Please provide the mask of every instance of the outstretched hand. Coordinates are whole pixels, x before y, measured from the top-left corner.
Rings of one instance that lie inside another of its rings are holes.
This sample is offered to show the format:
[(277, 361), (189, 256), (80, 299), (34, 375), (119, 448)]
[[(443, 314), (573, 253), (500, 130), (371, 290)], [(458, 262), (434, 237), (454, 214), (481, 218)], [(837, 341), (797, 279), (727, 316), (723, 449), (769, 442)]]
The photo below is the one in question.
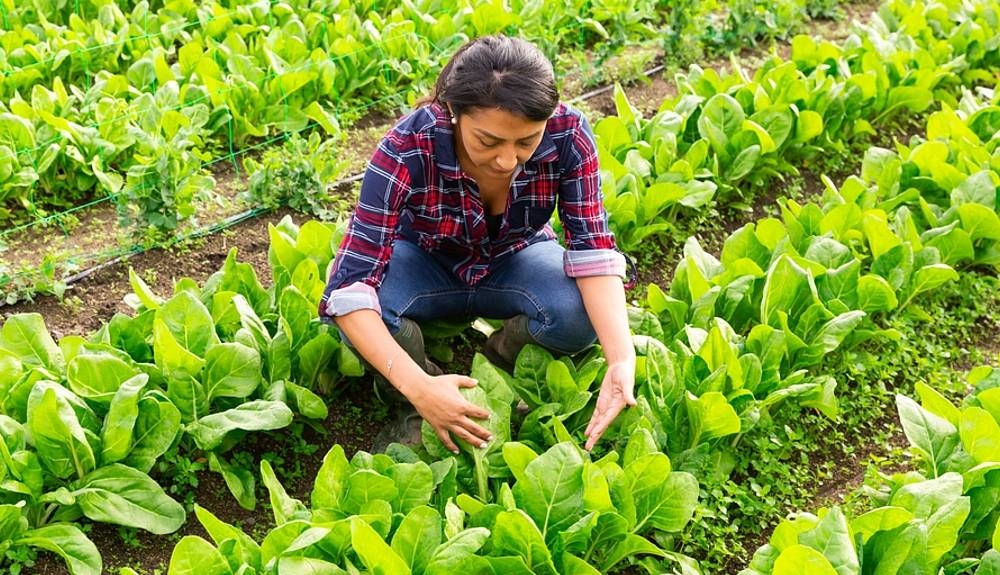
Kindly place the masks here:
[(585, 449), (590, 451), (603, 434), (625, 407), (637, 405), (634, 395), (635, 365), (634, 360), (620, 362), (609, 366), (602, 383), (594, 413), (585, 431), (586, 440)]
[(408, 398), (426, 422), (434, 429), (435, 433), (449, 451), (456, 453), (460, 450), (452, 439), (452, 435), (480, 448), (493, 439), (490, 431), (477, 424), (473, 419), (487, 419), (491, 416), (489, 411), (466, 400), (459, 391), (460, 388), (469, 388), (477, 385), (477, 380), (467, 376), (452, 374), (430, 377), (426, 384), (419, 386)]

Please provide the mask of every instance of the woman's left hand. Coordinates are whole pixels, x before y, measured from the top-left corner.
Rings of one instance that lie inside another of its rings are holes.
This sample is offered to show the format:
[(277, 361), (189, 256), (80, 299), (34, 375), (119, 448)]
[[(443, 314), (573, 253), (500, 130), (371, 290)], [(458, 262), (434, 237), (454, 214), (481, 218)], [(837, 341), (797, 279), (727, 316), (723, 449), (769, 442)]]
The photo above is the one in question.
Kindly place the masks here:
[(624, 361), (609, 365), (601, 386), (595, 410), (585, 432), (587, 438), (585, 449), (590, 451), (603, 434), (624, 408), (636, 405), (634, 394), (635, 364), (634, 358), (630, 361)]

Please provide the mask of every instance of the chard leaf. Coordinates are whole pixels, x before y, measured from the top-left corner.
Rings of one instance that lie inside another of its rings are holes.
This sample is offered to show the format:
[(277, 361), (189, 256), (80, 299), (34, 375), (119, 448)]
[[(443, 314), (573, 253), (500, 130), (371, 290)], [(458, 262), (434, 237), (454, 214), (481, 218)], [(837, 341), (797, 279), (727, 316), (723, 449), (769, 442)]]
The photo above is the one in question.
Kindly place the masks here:
[(132, 448), (123, 463), (146, 473), (152, 468), (156, 460), (168, 450), (181, 430), (181, 413), (175, 405), (160, 394), (146, 394), (138, 403), (138, 414), (133, 429)]
[(209, 348), (205, 355), (205, 366), (202, 380), (206, 390), (208, 403), (218, 397), (229, 397), (242, 398), (250, 396), (261, 383), (261, 359), (257, 350), (238, 343), (220, 343)]
[(633, 533), (626, 533), (623, 537), (616, 542), (607, 555), (602, 565), (601, 572), (608, 573), (610, 569), (624, 559), (641, 554), (652, 555), (663, 557), (666, 555), (664, 550), (659, 547), (648, 539), (637, 535)]
[(63, 558), (72, 575), (100, 575), (103, 569), (101, 556), (97, 548), (77, 526), (70, 524), (52, 524), (27, 531), (14, 541), (15, 544), (36, 547), (56, 554)]
[(858, 296), (857, 307), (867, 314), (883, 311), (890, 311), (898, 307), (898, 300), (895, 292), (887, 281), (878, 275), (866, 274), (858, 280), (857, 290)]
[(297, 499), (290, 497), (274, 473), (270, 463), (266, 460), (260, 460), (260, 471), (263, 483), (268, 489), (270, 501), (275, 520), (275, 524), (279, 526), (289, 521), (301, 519), (307, 521), (311, 518), (308, 509)]
[(546, 542), (552, 544), (560, 532), (577, 521), (584, 514), (583, 505), (583, 459), (577, 446), (569, 443), (560, 443), (530, 462), (524, 470), (523, 478), (514, 485), (513, 492), (520, 508), (534, 520)]
[(128, 380), (137, 375), (138, 371), (135, 367), (118, 358), (106, 353), (81, 353), (69, 361), (66, 376), (70, 389), (82, 398), (106, 405), (110, 404), (118, 389)]
[(130, 467), (115, 463), (98, 469), (74, 484), (73, 494), (82, 511), (88, 518), (98, 521), (140, 528), (155, 534), (165, 534), (175, 532), (185, 522), (185, 512), (183, 506), (165, 494), (162, 488), (146, 474)]
[(254, 400), (225, 411), (210, 414), (187, 426), (185, 430), (190, 434), (200, 449), (212, 450), (221, 444), (227, 433), (237, 430), (250, 431), (260, 431), (278, 429), (288, 426), (294, 418), (290, 408), (283, 402), (261, 400)]
[(37, 313), (15, 314), (5, 320), (0, 331), (0, 349), (10, 351), (23, 365), (43, 367), (51, 371), (58, 373), (62, 372), (64, 363), (62, 353), (50, 335), (42, 315)]
[(121, 383), (110, 403), (109, 409), (104, 421), (101, 434), (102, 443), (101, 462), (106, 465), (124, 459), (129, 453), (132, 447), (135, 425), (139, 415), (139, 404), (140, 394), (148, 382), (148, 376), (144, 374), (139, 374)]
[(694, 448), (700, 444), (717, 438), (739, 433), (741, 426), (739, 416), (723, 394), (715, 391), (709, 391), (698, 397), (688, 392), (685, 402), (690, 423), (690, 438), (688, 448)]
[(552, 557), (543, 535), (531, 518), (523, 510), (515, 509), (511, 511), (503, 511), (497, 515), (493, 529), (493, 556), (500, 557), (510, 556), (523, 560), (532, 573), (540, 575), (556, 575), (557, 571), (552, 561)]
[(913, 512), (917, 518), (926, 519), (930, 517), (940, 509), (963, 497), (963, 479), (961, 475), (955, 472), (948, 472), (939, 477), (933, 479), (906, 484), (895, 492), (890, 499), (890, 505), (903, 507)]
[(346, 571), (334, 563), (329, 562), (322, 559), (303, 556), (283, 556), (278, 559), (278, 573), (302, 574), (315, 575), (348, 575), (348, 571)]
[(841, 575), (820, 552), (804, 545), (796, 544), (782, 551), (775, 561), (772, 575), (799, 575), (807, 573), (811, 575)]
[(962, 444), (965, 450), (979, 463), (994, 462), (1000, 462), (1000, 425), (987, 410), (977, 407), (967, 407), (960, 412), (959, 430)]
[(370, 469), (360, 469), (350, 474), (346, 482), (342, 503), (343, 510), (348, 513), (357, 514), (368, 504), (374, 501), (380, 501), (385, 502), (387, 506), (398, 496), (398, 490), (393, 480)]
[(800, 543), (818, 551), (824, 556), (839, 575), (851, 575), (859, 573), (861, 569), (858, 555), (845, 516), (838, 507), (834, 507), (822, 518), (816, 528), (801, 535), (799, 539)]
[(215, 515), (199, 505), (195, 504), (195, 513), (199, 521), (216, 545), (220, 545), (227, 540), (235, 540), (237, 544), (235, 557), (243, 563), (255, 568), (260, 569), (260, 547), (252, 538), (239, 529), (218, 519)]
[(200, 300), (193, 294), (187, 291), (181, 291), (161, 306), (156, 312), (156, 321), (169, 332), (176, 344), (199, 358), (204, 357), (209, 347), (219, 343), (219, 339), (216, 334), (214, 321), (210, 312)]
[(441, 543), (442, 536), (441, 529), (441, 516), (436, 510), (425, 506), (420, 506), (414, 508), (406, 514), (393, 536), (391, 547), (406, 563), (412, 572), (423, 573), (437, 548)]
[(913, 513), (901, 507), (889, 506), (883, 506), (861, 515), (851, 521), (851, 531), (860, 536), (862, 542), (866, 542), (876, 533), (884, 531), (891, 531), (911, 521), (914, 517)]
[(460, 532), (446, 541), (435, 550), (426, 567), (425, 575), (450, 575), (456, 573), (479, 573), (484, 566), (488, 566), (487, 560), (475, 554), (486, 542), (492, 536), (488, 529), (480, 527), (467, 529)]
[(397, 491), (397, 496), (391, 501), (394, 511), (406, 514), (419, 507), (429, 504), (434, 491), (434, 477), (430, 466), (422, 462), (414, 463), (398, 463), (393, 465), (386, 470), (385, 474), (394, 481)]
[[(48, 384), (40, 383), (34, 387), (29, 398), (29, 406), (26, 427), (43, 464), (49, 472), (59, 479), (67, 479), (74, 475), (78, 478), (83, 477), (96, 467), (96, 458), (86, 432), (66, 394), (72, 393), (53, 383)], [(57, 393), (59, 389), (65, 390), (63, 394)]]
[(257, 499), (255, 491), (255, 477), (251, 471), (239, 465), (231, 464), (211, 451), (208, 455), (209, 470), (221, 474), (230, 492), (244, 509), (251, 510), (255, 509)]
[(902, 395), (896, 395), (896, 402), (904, 432), (913, 447), (920, 452), (927, 461), (936, 476), (943, 472), (945, 463), (949, 456), (953, 453), (959, 442), (959, 433), (955, 426), (944, 419), (931, 413), (920, 406), (914, 401)]
[(956, 546), (961, 531), (971, 509), (969, 497), (961, 497), (944, 505), (926, 520), (926, 525), (928, 536), (924, 557), (927, 563), (933, 565), (938, 565), (942, 557)]
[(188, 535), (182, 538), (175, 547), (171, 556), (169, 571), (169, 575), (232, 575), (229, 565), (217, 548), (200, 537)]
[(683, 472), (671, 472), (669, 459), (664, 453), (658, 453), (642, 457), (625, 467), (625, 474), (630, 478), (637, 519), (633, 532), (640, 533), (647, 523), (652, 527), (661, 531), (674, 532), (682, 530), (692, 518), (698, 499), (698, 490), (697, 481), (691, 474)]
[(961, 220), (963, 229), (968, 233), (973, 241), (982, 240), (1000, 240), (1000, 217), (993, 208), (973, 203), (958, 206), (957, 211)]
[(311, 505), (314, 510), (323, 509), (341, 510), (341, 499), (346, 492), (346, 479), (353, 469), (346, 457), (342, 446), (335, 444), (324, 457), (323, 462), (317, 474), (311, 497)]
[(407, 564), (383, 539), (370, 525), (358, 517), (353, 517), (351, 521), (351, 540), (353, 548), (369, 571), (373, 573), (391, 573), (395, 575), (409, 575), (412, 571)]
[(154, 358), (156, 365), (169, 380), (193, 379), (199, 374), (205, 363), (202, 358), (180, 345), (171, 332), (167, 324), (158, 317), (155, 317), (153, 325), (153, 340)]
[(286, 389), (289, 394), (289, 399), (291, 403), (298, 411), (302, 415), (308, 418), (322, 420), (326, 418), (328, 414), (328, 409), (324, 399), (309, 389), (286, 380), (284, 383)]

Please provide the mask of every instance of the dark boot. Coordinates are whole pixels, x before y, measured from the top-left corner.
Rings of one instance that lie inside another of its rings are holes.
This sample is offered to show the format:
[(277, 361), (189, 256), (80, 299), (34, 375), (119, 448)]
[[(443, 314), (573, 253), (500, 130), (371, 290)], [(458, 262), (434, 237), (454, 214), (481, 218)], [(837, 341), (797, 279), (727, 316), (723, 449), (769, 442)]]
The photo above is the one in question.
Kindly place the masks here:
[[(427, 358), (421, 328), (415, 321), (402, 317), (400, 328), (393, 336), (394, 339), (410, 357), (430, 375), (434, 376), (443, 374), (441, 368)], [(367, 367), (373, 372), (376, 386), (376, 393), (385, 401), (393, 405), (408, 402), (404, 396), (377, 370), (366, 362)]]
[[(384, 452), (390, 443), (399, 443), (412, 447), (421, 445), (421, 427), (422, 419), (415, 409), (403, 395), (376, 370), (374, 370), (376, 390), (380, 397), (390, 405), (390, 419), (377, 434), (373, 442), (372, 453)], [(431, 376), (440, 375), (444, 372), (426, 357), (423, 335), (419, 325), (410, 319), (402, 318), (400, 328), (393, 336), (395, 340), (411, 358)]]
[(531, 335), (528, 329), (529, 318), (525, 315), (518, 315), (504, 321), (502, 327), (490, 335), (484, 345), (483, 353), (490, 362), (508, 373), (513, 374), (516, 358), (525, 345), (529, 343), (537, 343)]

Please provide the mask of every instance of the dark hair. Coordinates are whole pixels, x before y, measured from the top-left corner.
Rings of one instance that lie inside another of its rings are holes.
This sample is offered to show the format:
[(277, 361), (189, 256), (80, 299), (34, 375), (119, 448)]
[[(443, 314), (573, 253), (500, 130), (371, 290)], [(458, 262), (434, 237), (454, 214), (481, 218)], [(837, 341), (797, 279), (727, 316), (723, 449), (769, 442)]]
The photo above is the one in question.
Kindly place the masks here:
[(559, 103), (559, 96), (551, 63), (537, 47), (522, 39), (500, 35), (492, 35), (478, 38), (469, 42), (456, 51), (439, 75), (430, 100), (449, 106), (454, 114), (459, 115), (469, 108), (498, 108), (521, 115), (532, 121), (543, 121), (549, 118)]

